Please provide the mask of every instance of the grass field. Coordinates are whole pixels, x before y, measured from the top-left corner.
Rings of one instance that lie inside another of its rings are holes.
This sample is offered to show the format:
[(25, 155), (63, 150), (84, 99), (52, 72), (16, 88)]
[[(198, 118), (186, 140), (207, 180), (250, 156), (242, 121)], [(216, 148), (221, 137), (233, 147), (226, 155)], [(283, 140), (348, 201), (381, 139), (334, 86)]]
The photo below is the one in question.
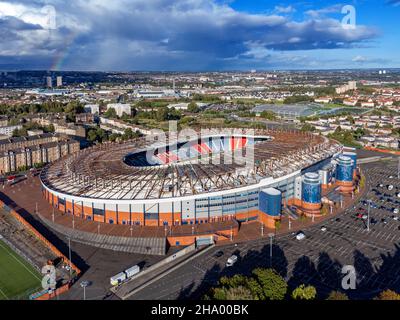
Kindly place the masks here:
[(6, 244), (0, 240), (0, 300), (27, 299), (31, 293), (33, 293), (36, 289), (40, 289), (41, 285), (41, 276), (33, 267), (17, 254)]

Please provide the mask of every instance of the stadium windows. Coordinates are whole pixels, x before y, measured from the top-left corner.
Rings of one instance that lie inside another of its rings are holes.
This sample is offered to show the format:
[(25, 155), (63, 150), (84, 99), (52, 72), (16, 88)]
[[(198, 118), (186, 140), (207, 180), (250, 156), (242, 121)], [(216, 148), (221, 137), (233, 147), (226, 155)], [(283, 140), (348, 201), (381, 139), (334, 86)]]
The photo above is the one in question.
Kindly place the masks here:
[(104, 216), (104, 209), (94, 208), (93, 209), (93, 214), (98, 215)]

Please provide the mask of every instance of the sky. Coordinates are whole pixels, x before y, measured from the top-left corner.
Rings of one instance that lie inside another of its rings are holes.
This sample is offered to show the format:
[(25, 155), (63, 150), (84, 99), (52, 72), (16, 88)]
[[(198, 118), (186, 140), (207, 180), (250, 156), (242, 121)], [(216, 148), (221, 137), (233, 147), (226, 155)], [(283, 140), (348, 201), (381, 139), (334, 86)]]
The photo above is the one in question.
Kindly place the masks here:
[(345, 0), (341, 2), (329, 0), (308, 1), (262, 0), (44, 0), (20, 0), (0, 1), (0, 70), (19, 70), (23, 69), (97, 71), (201, 71), (260, 70), (333, 69), (374, 68), (400, 68), (400, 0)]

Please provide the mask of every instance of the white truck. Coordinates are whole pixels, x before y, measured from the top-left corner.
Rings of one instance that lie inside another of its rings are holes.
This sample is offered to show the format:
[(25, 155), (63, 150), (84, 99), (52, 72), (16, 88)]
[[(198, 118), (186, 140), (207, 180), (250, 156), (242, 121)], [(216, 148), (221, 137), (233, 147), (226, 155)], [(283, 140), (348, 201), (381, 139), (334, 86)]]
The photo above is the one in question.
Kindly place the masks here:
[(231, 255), (233, 256), (229, 257), (226, 263), (226, 267), (230, 267), (234, 265), (237, 262), (238, 258), (236, 255)]
[(124, 273), (126, 274), (127, 278), (131, 278), (132, 277), (140, 272), (140, 267), (137, 265), (134, 266), (125, 270)]
[(120, 284), (124, 281), (125, 281), (127, 277), (125, 273), (123, 272), (120, 273), (110, 278), (110, 282), (112, 286), (116, 286)]

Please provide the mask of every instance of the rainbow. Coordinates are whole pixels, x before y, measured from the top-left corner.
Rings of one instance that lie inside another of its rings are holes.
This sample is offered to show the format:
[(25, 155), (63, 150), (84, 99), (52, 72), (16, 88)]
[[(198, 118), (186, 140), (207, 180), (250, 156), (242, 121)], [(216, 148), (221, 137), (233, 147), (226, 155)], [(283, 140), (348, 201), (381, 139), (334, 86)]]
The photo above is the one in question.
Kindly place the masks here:
[(64, 43), (64, 45), (62, 49), (57, 51), (56, 55), (54, 56), (50, 69), (52, 71), (60, 71), (64, 62), (68, 56), (70, 51), (71, 45), (74, 41), (77, 35), (77, 32), (75, 32), (71, 31), (68, 36), (66, 36)]

